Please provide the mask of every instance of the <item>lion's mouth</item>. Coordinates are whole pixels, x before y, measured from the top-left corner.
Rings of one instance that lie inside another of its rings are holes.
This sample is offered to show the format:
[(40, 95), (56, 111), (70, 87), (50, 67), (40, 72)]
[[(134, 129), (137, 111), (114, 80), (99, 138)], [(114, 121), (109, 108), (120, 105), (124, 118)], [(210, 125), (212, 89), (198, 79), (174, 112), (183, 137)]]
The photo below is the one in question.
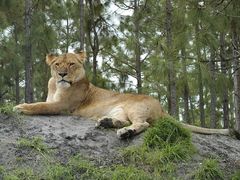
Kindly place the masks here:
[(71, 81), (67, 81), (67, 80), (62, 79), (57, 82), (59, 83), (69, 83), (71, 86), (72, 82)]

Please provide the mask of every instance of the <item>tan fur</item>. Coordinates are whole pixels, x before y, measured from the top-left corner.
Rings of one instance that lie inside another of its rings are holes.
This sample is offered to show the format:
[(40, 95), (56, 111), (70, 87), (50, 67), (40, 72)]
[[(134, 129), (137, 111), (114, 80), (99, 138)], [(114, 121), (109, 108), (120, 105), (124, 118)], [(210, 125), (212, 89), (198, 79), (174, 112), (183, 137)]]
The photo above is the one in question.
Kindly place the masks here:
[(143, 131), (156, 119), (167, 114), (163, 110), (159, 102), (155, 99), (149, 96), (143, 95), (123, 94), (99, 88), (93, 85), (86, 79), (84, 67), (83, 66), (85, 58), (85, 54), (83, 53), (75, 54), (69, 53), (58, 56), (48, 55), (46, 59), (47, 64), (51, 67), (51, 72), (52, 76), (48, 84), (48, 94), (47, 101), (29, 104), (21, 104), (15, 107), (15, 109), (25, 114), (33, 115), (36, 114), (60, 114), (67, 111), (73, 114), (93, 119), (97, 121), (97, 126), (120, 128), (117, 132), (118, 137), (123, 138), (127, 138)]

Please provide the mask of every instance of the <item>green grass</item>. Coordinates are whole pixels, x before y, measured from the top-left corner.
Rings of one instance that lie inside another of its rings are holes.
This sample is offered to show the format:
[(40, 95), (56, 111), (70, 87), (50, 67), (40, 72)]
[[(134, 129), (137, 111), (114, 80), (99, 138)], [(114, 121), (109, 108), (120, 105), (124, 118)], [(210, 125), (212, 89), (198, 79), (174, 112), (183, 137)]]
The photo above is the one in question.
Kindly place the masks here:
[(42, 138), (37, 136), (32, 138), (26, 139), (28, 138), (23, 138), (19, 139), (17, 143), (18, 143), (18, 148), (28, 148), (33, 149), (39, 152), (44, 153), (48, 152), (48, 148), (44, 143)]
[(79, 155), (72, 157), (69, 162), (67, 166), (70, 168), (72, 173), (76, 179), (99, 179), (97, 178), (101, 177), (101, 173), (105, 170), (101, 169), (99, 169), (92, 164), (92, 163), (85, 159), (80, 155)]
[(9, 172), (5, 174), (3, 179), (6, 180), (30, 180), (34, 179), (36, 180), (41, 178), (36, 178), (36, 176), (34, 174), (33, 169), (29, 168), (19, 168), (10, 173)]
[(175, 145), (169, 145), (162, 149), (163, 150), (158, 150), (148, 151), (147, 157), (146, 160), (148, 162), (152, 165), (155, 165), (166, 164), (170, 162), (174, 162), (175, 163), (189, 159), (191, 159), (190, 158), (194, 151), (193, 150), (191, 146), (190, 148), (190, 145), (183, 143), (179, 143)]
[(15, 105), (14, 103), (3, 103), (5, 104), (0, 104), (0, 114), (6, 114), (4, 115), (10, 116), (15, 118), (15, 122), (20, 125), (22, 122), (22, 118), (25, 117), (21, 114), (13, 110), (13, 109)]
[(219, 180), (223, 180), (223, 174), (218, 164), (217, 160), (213, 159), (207, 159), (203, 161), (203, 163), (197, 171), (193, 174), (194, 179), (199, 180), (215, 180), (215, 179)]
[(240, 170), (236, 171), (238, 172), (235, 172), (231, 179), (234, 180), (240, 180)]
[(17, 113), (13, 111), (13, 107), (16, 106), (12, 103), (3, 103), (5, 104), (0, 104), (0, 113), (8, 115), (14, 115), (14, 117)]
[(156, 148), (158, 149), (165, 148), (165, 146), (174, 145), (180, 142), (184, 141), (190, 144), (191, 142), (191, 132), (186, 129), (182, 127), (182, 125), (173, 118), (169, 116), (161, 118), (157, 121), (156, 122), (152, 128), (148, 129), (146, 133), (145, 134), (144, 141), (144, 145), (150, 148)]
[(5, 168), (4, 167), (0, 165), (0, 179), (3, 179), (3, 177), (5, 173)]
[(3, 166), (0, 166), (0, 175), (4, 173), (5, 169)]
[(148, 180), (152, 179), (151, 175), (133, 166), (124, 166), (120, 165), (109, 167), (103, 167), (101, 168), (97, 167), (93, 164), (79, 155), (78, 155), (71, 158), (67, 164), (63, 164), (55, 162), (53, 163), (48, 163), (43, 170), (42, 168), (41, 174), (34, 172), (33, 168), (30, 167), (20, 168), (7, 172), (3, 171), (2, 176), (4, 180), (31, 180), (33, 179), (38, 180), (42, 179), (51, 180), (58, 180), (62, 179), (67, 180), (78, 180), (76, 179), (87, 180), (91, 179), (98, 180), (116, 180), (120, 179), (129, 180)]
[(142, 146), (136, 146), (127, 148), (122, 151), (122, 155), (124, 160), (125, 161), (140, 168), (147, 170), (148, 172), (152, 172), (156, 176), (161, 177), (161, 176), (170, 178), (174, 172), (176, 167), (176, 163), (190, 159), (195, 152), (195, 148), (193, 146), (191, 142), (191, 136), (190, 132), (182, 127), (180, 123), (176, 122), (172, 117), (165, 117), (160, 119), (155, 123), (153, 127), (148, 129), (145, 134), (144, 138), (144, 142)]
[(60, 164), (53, 164), (55, 165), (48, 166), (47, 171), (45, 177), (45, 179), (54, 180), (62, 179), (65, 180), (70, 180), (74, 179), (74, 177), (71, 171), (71, 169)]
[(126, 180), (151, 180), (152, 178), (149, 173), (146, 173), (146, 172), (135, 167), (130, 165), (125, 167), (121, 165), (122, 166), (116, 166), (114, 170), (112, 171), (111, 172), (109, 177), (108, 175), (108, 179), (117, 180), (121, 179)]

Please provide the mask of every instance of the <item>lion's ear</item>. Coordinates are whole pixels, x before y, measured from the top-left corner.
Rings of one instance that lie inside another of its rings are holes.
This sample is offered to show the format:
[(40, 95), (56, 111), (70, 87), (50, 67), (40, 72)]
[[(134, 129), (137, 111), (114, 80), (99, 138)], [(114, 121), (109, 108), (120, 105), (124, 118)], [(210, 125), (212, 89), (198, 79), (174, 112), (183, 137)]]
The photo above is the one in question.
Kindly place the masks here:
[(77, 59), (82, 63), (84, 63), (86, 59), (86, 53), (82, 51), (78, 52), (80, 53), (76, 53)]
[(50, 66), (54, 61), (53, 60), (58, 56), (56, 56), (52, 54), (48, 54), (46, 57), (46, 63)]

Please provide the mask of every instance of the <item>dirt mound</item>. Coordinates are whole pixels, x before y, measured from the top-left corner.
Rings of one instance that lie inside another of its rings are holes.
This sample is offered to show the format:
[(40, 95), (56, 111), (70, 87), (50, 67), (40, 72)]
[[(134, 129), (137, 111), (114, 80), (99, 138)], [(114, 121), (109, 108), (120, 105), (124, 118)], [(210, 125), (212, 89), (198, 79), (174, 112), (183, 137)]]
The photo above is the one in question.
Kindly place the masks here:
[[(116, 131), (115, 129), (101, 129), (95, 128), (95, 121), (73, 116), (25, 116), (20, 119), (0, 114), (0, 165), (10, 168), (16, 164), (17, 159), (21, 154), (16, 146), (18, 139), (24, 137), (30, 137), (41, 136), (44, 140), (44, 141), (50, 148), (55, 150), (57, 155), (62, 162), (67, 161), (69, 157), (79, 153), (94, 161), (98, 164), (102, 166), (114, 163), (121, 163), (121, 158), (117, 150), (127, 146), (141, 144), (143, 138), (142, 134), (129, 140), (121, 140), (117, 138)], [(228, 173), (230, 173), (237, 168), (240, 167), (240, 141), (227, 136), (213, 135), (207, 135), (193, 134), (193, 142), (196, 147), (198, 152), (191, 162), (183, 163), (181, 167), (186, 168), (179, 173), (184, 176), (184, 173), (195, 167), (197, 168), (201, 163), (202, 159), (210, 156), (219, 159), (223, 168), (228, 169)]]
[(58, 153), (59, 158), (63, 161), (67, 160), (69, 156), (80, 153), (91, 159), (97, 159), (103, 166), (118, 160), (114, 157), (117, 157), (116, 150), (123, 147), (140, 143), (141, 136), (137, 136), (132, 139), (123, 141), (117, 138), (116, 131), (115, 129), (109, 129), (95, 128), (95, 121), (74, 116), (24, 116), (23, 118), (19, 119), (3, 115), (0, 115), (0, 165), (8, 165), (15, 164), (16, 144), (18, 139), (23, 138), (29, 138), (39, 136), (43, 138), (45, 143), (52, 149), (55, 149)]

